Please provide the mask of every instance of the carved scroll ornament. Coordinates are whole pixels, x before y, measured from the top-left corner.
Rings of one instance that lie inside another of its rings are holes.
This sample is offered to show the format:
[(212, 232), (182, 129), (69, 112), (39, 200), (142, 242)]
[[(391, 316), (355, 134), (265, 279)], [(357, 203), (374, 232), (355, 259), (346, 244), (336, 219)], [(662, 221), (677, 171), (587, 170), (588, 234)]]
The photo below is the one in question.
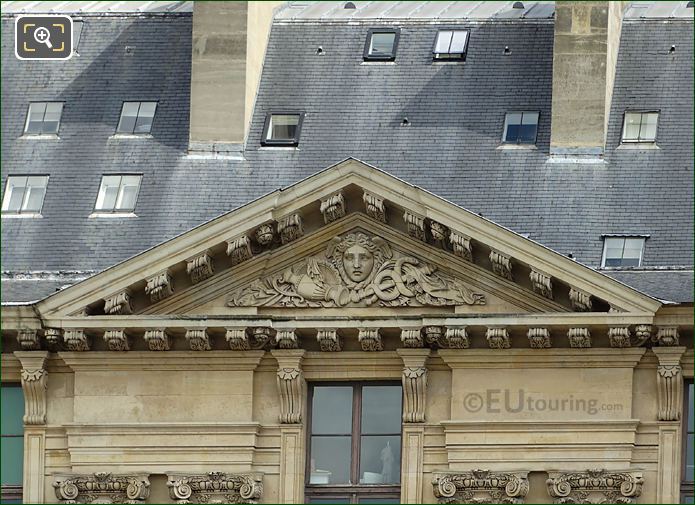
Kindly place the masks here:
[(522, 504), (529, 490), (529, 483), (527, 477), (527, 472), (495, 472), (487, 470), (474, 470), (469, 472), (436, 473), (432, 482), (434, 493), (439, 503), (455, 503), (474, 504), (483, 503)]
[(230, 306), (340, 307), (349, 306), (432, 306), (485, 305), (485, 295), (474, 293), (462, 283), (445, 274), (436, 271), (436, 267), (409, 256), (395, 257), (389, 245), (379, 237), (371, 237), (361, 233), (354, 233), (341, 237), (336, 237), (326, 250), (325, 257), (311, 257), (283, 271), (255, 281), (231, 294), (226, 302)]
[(630, 504), (635, 503), (635, 498), (640, 496), (643, 482), (642, 474), (638, 472), (623, 472), (609, 471), (602, 469), (591, 469), (584, 472), (550, 473), (547, 481), (548, 491), (556, 504), (572, 503), (577, 504), (603, 504), (607, 503)]
[(56, 475), (53, 485), (56, 496), (61, 503), (96, 503), (109, 504), (124, 503), (129, 504), (144, 503), (149, 496), (150, 484), (147, 474), (139, 474), (117, 475), (106, 472), (98, 472), (93, 474), (80, 474)]
[(258, 474), (234, 474), (218, 472), (212, 472), (199, 475), (168, 474), (168, 485), (170, 498), (179, 504), (200, 503), (219, 503), (236, 504), (243, 503), (253, 504), (258, 503), (263, 493), (262, 476)]

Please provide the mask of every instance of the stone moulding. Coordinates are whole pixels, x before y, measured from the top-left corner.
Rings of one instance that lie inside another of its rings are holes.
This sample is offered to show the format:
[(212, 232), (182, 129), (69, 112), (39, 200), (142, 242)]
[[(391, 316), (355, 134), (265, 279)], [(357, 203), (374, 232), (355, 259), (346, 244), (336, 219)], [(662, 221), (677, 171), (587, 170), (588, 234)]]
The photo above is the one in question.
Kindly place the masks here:
[(131, 302), (131, 297), (130, 292), (126, 289), (105, 299), (104, 313), (108, 315), (128, 315), (133, 313), (133, 308)]
[(325, 198), (320, 201), (320, 211), (323, 216), (325, 225), (338, 220), (346, 215), (345, 200), (342, 191), (337, 192)]
[(212, 255), (210, 251), (205, 251), (205, 252), (187, 260), (186, 270), (191, 279), (192, 284), (198, 283), (210, 277), (214, 274), (214, 267)]
[(359, 329), (358, 340), (363, 351), (383, 351), (384, 347), (383, 346), (382, 337), (378, 328), (363, 328)]
[(365, 204), (365, 210), (367, 215), (376, 220), (383, 223), (386, 223), (386, 212), (383, 199), (369, 192), (364, 191), (363, 196), (363, 200)]
[(532, 286), (533, 291), (548, 299), (553, 299), (552, 286), (552, 281), (550, 276), (544, 273), (532, 268), (530, 274), (530, 279)]
[(449, 238), (452, 245), (453, 251), (455, 255), (460, 257), (467, 261), (473, 261), (472, 252), (471, 238), (468, 236), (455, 231), (451, 231)]
[(529, 490), (528, 472), (503, 472), (484, 470), (473, 470), (461, 472), (435, 472), (432, 481), (434, 494), (439, 503), (453, 503), (472, 504), (485, 503), (518, 504), (524, 503), (525, 498)]
[(278, 221), (278, 232), (280, 236), (281, 243), (284, 245), (300, 238), (304, 235), (303, 225), (301, 216), (296, 213), (284, 217)]
[(170, 350), (171, 342), (170, 336), (164, 328), (158, 329), (146, 330), (144, 334), (144, 339), (151, 351), (166, 351)]
[(317, 332), (317, 338), (321, 351), (326, 352), (337, 352), (342, 351), (343, 345), (342, 337), (341, 337), (337, 329), (319, 329)]
[(39, 337), (38, 330), (32, 329), (20, 329), (17, 333), (17, 340), (22, 350), (28, 351), (31, 350), (40, 350), (40, 341)]
[(498, 275), (508, 280), (513, 281), (511, 257), (500, 252), (495, 250), (491, 250), (489, 257), (492, 267), (493, 272)]
[(217, 472), (210, 472), (203, 474), (185, 474), (173, 473), (167, 474), (169, 493), (171, 499), (180, 504), (226, 503), (235, 504), (245, 503), (252, 504), (258, 503), (262, 496), (263, 491), (262, 474), (240, 474)]
[(242, 235), (231, 240), (227, 241), (227, 246), (226, 253), (230, 258), (233, 266), (239, 264), (253, 257), (250, 240), (247, 235)]
[(53, 485), (56, 496), (61, 503), (124, 503), (128, 504), (143, 503), (149, 498), (150, 488), (150, 482), (147, 474), (123, 474), (119, 475), (106, 472), (99, 472), (92, 474), (55, 474)]
[(405, 211), (403, 216), (409, 235), (414, 238), (421, 241), (426, 242), (426, 233), (425, 222), (424, 217), (420, 216), (409, 211)]
[(642, 472), (624, 471), (617, 471), (601, 469), (590, 469), (583, 472), (549, 472), (549, 477), (546, 482), (548, 487), (548, 491), (555, 504), (573, 503), (578, 504), (598, 504), (611, 503), (630, 504), (635, 503), (635, 499), (641, 495), (643, 481)]
[(146, 281), (145, 292), (150, 298), (153, 303), (157, 302), (171, 296), (174, 292), (174, 287), (173, 278), (169, 270), (164, 270), (147, 279)]

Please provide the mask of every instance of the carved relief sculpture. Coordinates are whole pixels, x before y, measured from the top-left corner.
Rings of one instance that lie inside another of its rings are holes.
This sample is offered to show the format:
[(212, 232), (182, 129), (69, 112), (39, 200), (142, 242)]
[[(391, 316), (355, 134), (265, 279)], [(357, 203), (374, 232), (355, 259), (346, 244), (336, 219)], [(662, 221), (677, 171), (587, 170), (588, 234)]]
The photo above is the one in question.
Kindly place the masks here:
[(173, 294), (174, 290), (173, 278), (169, 270), (165, 270), (146, 280), (145, 292), (150, 298), (153, 303), (165, 299)]
[(325, 224), (328, 224), (346, 216), (345, 201), (342, 191), (338, 191), (338, 192), (326, 198), (321, 200), (320, 207), (320, 211), (323, 216)]
[(131, 296), (129, 290), (124, 290), (120, 292), (106, 299), (105, 298), (104, 313), (110, 315), (123, 315), (132, 314), (133, 310), (131, 303)]
[(82, 329), (71, 329), (65, 331), (64, 336), (65, 347), (69, 351), (90, 351), (90, 342), (88, 337)]
[(660, 346), (679, 346), (679, 334), (678, 327), (673, 327), (658, 327), (657, 329), (656, 340)]
[(226, 253), (230, 258), (233, 266), (239, 264), (249, 259), (253, 256), (250, 240), (246, 235), (242, 235), (234, 239), (227, 241), (227, 248)]
[(274, 235), (274, 228), (272, 223), (267, 223), (258, 227), (255, 232), (256, 240), (261, 246), (266, 246), (270, 245), (273, 241)]
[(358, 340), (363, 351), (383, 351), (383, 343), (379, 328), (363, 328), (359, 330), (358, 336)]
[(572, 503), (577, 504), (605, 504), (609, 503), (630, 504), (635, 503), (635, 499), (641, 495), (643, 480), (641, 472), (619, 471), (610, 471), (602, 469), (591, 469), (584, 472), (550, 472), (547, 480), (548, 492), (556, 504)]
[(57, 328), (46, 328), (44, 331), (44, 336), (48, 350), (55, 352), (59, 351), (61, 347), (63, 339), (62, 338), (62, 330)]
[(470, 347), (470, 343), (466, 328), (464, 327), (448, 327), (446, 331), (445, 338), (448, 347), (454, 349), (462, 349)]
[(239, 351), (263, 349), (271, 346), (275, 342), (271, 342), (271, 332), (270, 328), (260, 327), (253, 327), (249, 328), (241, 327), (235, 328), (227, 328), (225, 337), (229, 345), (231, 350), (235, 350)]
[(635, 336), (637, 340), (635, 346), (640, 346), (649, 340), (655, 341), (655, 339), (652, 335), (652, 329), (651, 325), (637, 325), (635, 328)]
[(478, 305), (486, 304), (484, 296), (473, 292), (461, 282), (436, 271), (436, 267), (409, 256), (395, 258), (390, 246), (379, 237), (370, 237), (362, 233), (352, 233), (342, 237), (336, 237), (327, 248), (325, 258), (311, 257), (281, 272), (255, 281), (231, 294), (226, 303), (231, 306), (339, 307), (357, 306)]
[(185, 337), (189, 344), (190, 349), (194, 351), (207, 351), (211, 350), (210, 339), (208, 333), (206, 329), (190, 329), (186, 331)]
[(578, 311), (590, 311), (592, 307), (591, 295), (578, 289), (574, 288), (570, 288), (569, 297), (573, 310)]
[(217, 472), (211, 472), (206, 474), (194, 475), (173, 473), (167, 475), (168, 479), (167, 483), (170, 498), (180, 504), (211, 504), (215, 503), (236, 504), (257, 504), (263, 495), (262, 474), (236, 474)]
[(424, 347), (424, 340), (422, 336), (420, 328), (407, 328), (401, 330), (401, 340), (404, 347), (409, 348), (420, 348)]
[(571, 348), (588, 348), (592, 345), (590, 332), (588, 328), (570, 328), (568, 331), (568, 337), (569, 343)]
[(552, 288), (552, 284), (551, 277), (548, 275), (532, 268), (530, 274), (530, 278), (532, 286), (533, 291), (548, 299), (553, 299)]
[(529, 328), (527, 335), (529, 340), (529, 344), (531, 348), (539, 349), (542, 348), (550, 348), (552, 344), (551, 345), (550, 333), (547, 328)]
[(337, 352), (342, 350), (342, 338), (339, 334), (337, 329), (319, 329), (317, 332), (317, 340), (320, 346), (321, 351), (326, 352)]
[(425, 339), (425, 343), (429, 346), (434, 348), (442, 346), (442, 342), (444, 334), (444, 328), (440, 326), (427, 326), (422, 329)]
[(280, 236), (281, 242), (283, 245), (293, 241), (303, 236), (304, 232), (301, 215), (295, 213), (284, 217), (278, 223), (278, 232)]
[(303, 350), (273, 350), (271, 353), (278, 363), (277, 376), (277, 385), (280, 398), (280, 423), (285, 424), (290, 424), (301, 423), (304, 407), (304, 400), (306, 392), (305, 382), (301, 366), (304, 354)]
[(631, 334), (629, 328), (625, 327), (618, 327), (616, 328), (609, 328), (608, 334), (610, 346), (616, 348), (624, 348), (632, 346), (630, 340), (631, 338)]
[(414, 238), (421, 241), (426, 242), (426, 234), (424, 218), (423, 217), (405, 210), (405, 212), (403, 217), (406, 224), (409, 235)]
[(116, 330), (106, 330), (104, 333), (103, 338), (106, 343), (109, 350), (112, 351), (127, 351), (130, 349), (129, 342), (128, 338), (123, 329)]
[(28, 351), (33, 350), (40, 350), (40, 341), (39, 337), (38, 330), (32, 329), (20, 329), (17, 333), (17, 340), (22, 350)]
[(427, 383), (427, 369), (423, 366), (413, 367), (415, 366), (406, 366), (403, 371), (402, 376), (402, 381), (404, 397), (403, 414), (403, 422), (412, 423), (425, 422), (425, 398)]
[(457, 232), (452, 231), (449, 236), (453, 249), (454, 254), (462, 258), (467, 261), (472, 261), (472, 251), (471, 238), (467, 236)]
[(272, 330), (267, 327), (252, 327), (249, 329), (251, 337), (254, 342), (253, 349), (261, 349), (266, 347), (272, 344)]
[(130, 474), (118, 475), (106, 472), (98, 472), (93, 474), (62, 474), (56, 475), (53, 485), (56, 496), (61, 503), (92, 503), (113, 504), (124, 503), (129, 504), (144, 503), (149, 496), (150, 484), (147, 474)]
[(473, 470), (469, 472), (457, 472), (435, 473), (432, 481), (434, 493), (439, 503), (452, 503), (475, 504), (489, 503), (508, 504), (522, 504), (529, 490), (528, 472), (495, 472), (487, 470)]
[(42, 364), (42, 368), (22, 368), (21, 373), (21, 383), (24, 396), (25, 410), (23, 421), (25, 425), (41, 425), (46, 423), (46, 401), (47, 379), (47, 373)]
[(433, 241), (443, 247), (446, 245), (447, 238), (449, 237), (449, 232), (448, 228), (440, 223), (435, 221), (431, 221), (430, 226), (430, 230)]
[(386, 223), (386, 213), (383, 199), (371, 193), (364, 191), (363, 196), (363, 200), (365, 204), (365, 208), (367, 215), (376, 220), (383, 223)]
[(506, 328), (496, 327), (494, 328), (488, 328), (486, 332), (486, 339), (490, 348), (493, 349), (507, 349), (511, 347), (511, 342), (510, 337)]
[(144, 334), (144, 339), (148, 346), (150, 350), (155, 351), (166, 351), (170, 350), (171, 340), (169, 335), (164, 328), (158, 329), (146, 330)]
[(658, 357), (657, 376), (657, 393), (658, 405), (657, 418), (661, 421), (679, 421), (681, 417), (682, 406), (683, 402), (683, 377), (681, 363), (681, 359), (686, 347), (653, 347), (652, 352)]
[(214, 266), (212, 257), (210, 252), (207, 251), (203, 253), (187, 260), (187, 265), (186, 267), (187, 273), (190, 277), (193, 284), (200, 282), (210, 277), (214, 274)]

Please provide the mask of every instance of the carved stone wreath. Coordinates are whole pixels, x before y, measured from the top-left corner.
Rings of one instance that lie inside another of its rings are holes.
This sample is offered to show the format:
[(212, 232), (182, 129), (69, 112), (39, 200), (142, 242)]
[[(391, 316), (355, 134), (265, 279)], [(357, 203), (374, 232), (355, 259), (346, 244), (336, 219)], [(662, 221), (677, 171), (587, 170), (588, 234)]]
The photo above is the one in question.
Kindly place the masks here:
[(467, 472), (436, 473), (432, 482), (434, 494), (439, 503), (455, 503), (478, 504), (489, 503), (512, 504), (522, 504), (529, 490), (529, 483), (527, 477), (527, 472), (497, 472), (486, 470), (474, 470)]
[(229, 295), (226, 305), (233, 306), (336, 307), (353, 306), (431, 306), (482, 305), (486, 303), (484, 295), (474, 292), (461, 282), (444, 273), (438, 272), (437, 267), (410, 256), (395, 257), (390, 246), (381, 237), (370, 237), (363, 233), (352, 233), (342, 237), (336, 237), (327, 248), (324, 256), (311, 257), (280, 272), (257, 280)]

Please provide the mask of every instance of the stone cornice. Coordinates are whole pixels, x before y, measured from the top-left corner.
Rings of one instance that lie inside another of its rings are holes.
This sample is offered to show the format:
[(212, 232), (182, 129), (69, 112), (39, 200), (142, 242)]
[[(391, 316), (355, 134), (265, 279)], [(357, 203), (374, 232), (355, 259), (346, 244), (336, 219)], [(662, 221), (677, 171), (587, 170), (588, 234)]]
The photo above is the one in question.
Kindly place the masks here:
[(196, 370), (253, 371), (258, 365), (265, 352), (261, 351), (235, 351), (231, 360), (230, 351), (169, 351), (165, 352), (133, 351), (121, 353), (94, 351), (95, 352), (62, 352), (57, 354), (73, 371), (94, 370), (145, 370), (152, 371), (175, 370)]
[(643, 348), (626, 348), (616, 349), (602, 348), (570, 349), (508, 349), (501, 352), (492, 352), (486, 349), (469, 349), (464, 352), (456, 350), (437, 350), (439, 357), (451, 368), (474, 368), (478, 369), (491, 368), (498, 368), (506, 366), (517, 368), (586, 368), (605, 367), (634, 368), (647, 350)]

